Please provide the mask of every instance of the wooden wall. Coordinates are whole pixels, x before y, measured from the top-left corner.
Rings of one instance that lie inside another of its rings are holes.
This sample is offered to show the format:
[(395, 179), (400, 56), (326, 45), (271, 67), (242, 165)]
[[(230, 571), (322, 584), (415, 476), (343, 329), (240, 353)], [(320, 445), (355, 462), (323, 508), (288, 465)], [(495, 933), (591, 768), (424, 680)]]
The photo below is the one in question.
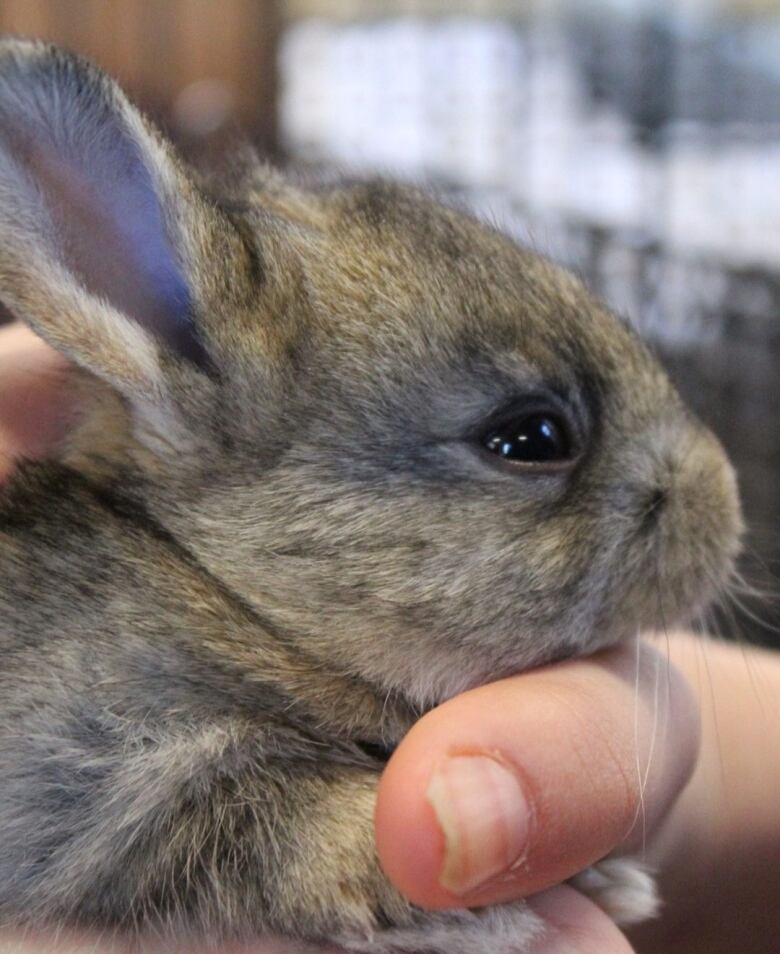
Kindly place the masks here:
[(239, 125), (264, 147), (273, 148), (276, 89), (275, 49), (278, 30), (277, 4), (272, 0), (0, 0), (0, 32), (22, 36), (43, 38), (85, 54), (116, 76), (137, 102), (168, 125), (173, 133), (184, 139), (210, 136), (224, 127)]

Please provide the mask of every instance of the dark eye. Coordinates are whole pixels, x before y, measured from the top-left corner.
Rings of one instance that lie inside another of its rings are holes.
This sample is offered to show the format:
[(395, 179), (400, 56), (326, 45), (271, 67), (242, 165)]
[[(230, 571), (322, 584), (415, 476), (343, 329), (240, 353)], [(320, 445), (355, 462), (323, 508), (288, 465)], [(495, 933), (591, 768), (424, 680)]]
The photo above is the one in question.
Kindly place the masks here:
[(566, 461), (573, 457), (572, 444), (567, 425), (562, 419), (554, 415), (542, 413), (536, 413), (520, 416), (508, 421), (497, 427), (488, 434), (483, 442), (486, 449), (508, 461), (527, 463), (544, 463)]

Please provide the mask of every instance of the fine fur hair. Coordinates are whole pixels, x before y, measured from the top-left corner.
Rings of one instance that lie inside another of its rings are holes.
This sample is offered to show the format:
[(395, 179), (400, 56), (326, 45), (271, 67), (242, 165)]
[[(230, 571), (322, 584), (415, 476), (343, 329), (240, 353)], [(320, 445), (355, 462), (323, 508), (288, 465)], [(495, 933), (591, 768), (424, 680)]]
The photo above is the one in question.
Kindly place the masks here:
[[(522, 903), (473, 911), (426, 913), (405, 902), (383, 875), (375, 855), (372, 820), (376, 783), (386, 754), (422, 712), (461, 690), (547, 661), (594, 650), (695, 611), (730, 571), (741, 529), (734, 476), (717, 441), (689, 412), (638, 337), (565, 272), (470, 217), (412, 188), (387, 182), (295, 182), (251, 158), (216, 183), (193, 174), (108, 77), (78, 58), (41, 44), (0, 43), (0, 300), (73, 363), (83, 416), (55, 461), (23, 465), (0, 494), (0, 918), (11, 925), (65, 925), (213, 940), (280, 934), (368, 951), (467, 954), (523, 952), (542, 926)], [(554, 413), (568, 425), (575, 449), (555, 465), (513, 463), (486, 450), (484, 436), (507, 412)], [(650, 889), (634, 869), (616, 865), (582, 881), (619, 911), (640, 914), (650, 906)]]

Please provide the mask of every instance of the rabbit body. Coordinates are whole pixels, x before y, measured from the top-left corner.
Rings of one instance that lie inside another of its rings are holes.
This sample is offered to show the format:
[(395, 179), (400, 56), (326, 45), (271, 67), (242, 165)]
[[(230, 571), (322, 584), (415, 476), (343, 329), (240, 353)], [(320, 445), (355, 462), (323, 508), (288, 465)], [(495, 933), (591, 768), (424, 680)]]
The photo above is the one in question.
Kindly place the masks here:
[[(0, 300), (75, 363), (83, 417), (56, 461), (24, 465), (0, 495), (0, 914), (5, 923), (62, 924), (213, 939), (280, 934), (374, 952), (523, 953), (543, 928), (522, 902), (473, 912), (422, 913), (400, 897), (378, 867), (373, 844), (373, 804), (383, 757), (422, 712), (456, 692), (552, 659), (591, 651), (699, 608), (729, 573), (741, 530), (734, 476), (716, 440), (687, 410), (638, 337), (564, 272), (484, 225), (410, 187), (381, 182), (297, 182), (251, 159), (215, 184), (195, 177), (110, 80), (85, 62), (47, 46), (5, 40), (0, 46)], [(541, 418), (566, 432), (542, 461), (496, 456), (485, 436)], [(635, 915), (650, 907), (652, 892), (636, 871), (611, 862), (598, 885), (625, 883)]]

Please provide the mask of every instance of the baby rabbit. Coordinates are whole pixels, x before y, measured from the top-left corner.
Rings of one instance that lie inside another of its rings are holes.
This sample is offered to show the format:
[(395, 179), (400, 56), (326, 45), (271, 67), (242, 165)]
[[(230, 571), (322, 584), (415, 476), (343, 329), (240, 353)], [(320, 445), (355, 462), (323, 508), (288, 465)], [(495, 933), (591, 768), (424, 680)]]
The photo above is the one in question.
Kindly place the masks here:
[(83, 61), (46, 45), (4, 40), (0, 46), (0, 300), (76, 365), (85, 412), (58, 461), (24, 466), (0, 495), (0, 915), (5, 924), (68, 925), (219, 941), (273, 933), (382, 953), (521, 954), (542, 927), (523, 903), (474, 911), (426, 913), (407, 903), (386, 880), (374, 855), (372, 813), (383, 756), (423, 711), (461, 690), (557, 658), (588, 652), (695, 611), (728, 574), (741, 526), (733, 473), (716, 439), (690, 414), (639, 339), (565, 273), (494, 230), (409, 188), (383, 182), (296, 184), (258, 163), (246, 164), (220, 187), (198, 181), (112, 82)]

